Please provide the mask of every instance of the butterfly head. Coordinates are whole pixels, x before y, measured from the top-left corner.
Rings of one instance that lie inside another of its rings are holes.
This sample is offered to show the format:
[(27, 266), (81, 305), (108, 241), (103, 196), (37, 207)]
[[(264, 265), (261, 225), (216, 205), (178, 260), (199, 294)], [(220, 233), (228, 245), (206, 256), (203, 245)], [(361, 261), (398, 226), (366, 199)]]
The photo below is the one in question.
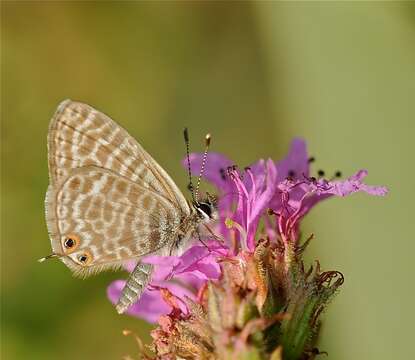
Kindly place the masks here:
[(201, 201), (193, 202), (193, 206), (202, 221), (209, 222), (209, 221), (217, 219), (217, 198), (213, 195), (207, 193), (206, 198)]

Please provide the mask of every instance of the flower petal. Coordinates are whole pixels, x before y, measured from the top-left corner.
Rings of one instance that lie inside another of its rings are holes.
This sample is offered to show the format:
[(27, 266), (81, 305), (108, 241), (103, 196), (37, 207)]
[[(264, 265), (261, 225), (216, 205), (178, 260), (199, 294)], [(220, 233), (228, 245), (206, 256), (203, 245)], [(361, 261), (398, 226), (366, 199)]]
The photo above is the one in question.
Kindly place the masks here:
[[(171, 309), (163, 300), (159, 292), (146, 290), (142, 295), (139, 301), (130, 306), (126, 313), (132, 316), (141, 318), (154, 324), (161, 315), (169, 313)], [(115, 280), (107, 289), (107, 293), (110, 300), (114, 305), (118, 302), (122, 290), (126, 283), (125, 281), (121, 280)]]
[(278, 174), (278, 181), (281, 181), (287, 178), (292, 171), (294, 175), (291, 177), (299, 179), (303, 177), (303, 175), (307, 177), (309, 176), (309, 159), (307, 151), (307, 146), (305, 140), (299, 138), (295, 138), (291, 143), (290, 149), (286, 157), (282, 160), (276, 163), (277, 170)]
[(355, 192), (362, 191), (375, 196), (385, 196), (388, 191), (386, 187), (380, 186), (371, 186), (363, 183), (362, 181), (367, 175), (367, 170), (360, 170), (355, 174), (344, 181), (336, 181), (330, 182), (331, 187), (326, 193), (335, 195), (340, 196), (346, 196)]
[[(247, 226), (247, 245), (250, 250), (253, 251), (255, 247), (255, 236), (260, 217), (263, 215), (266, 210), (270, 207), (270, 203), (274, 196), (277, 188), (277, 171), (273, 161), (269, 159), (264, 166), (264, 172), (266, 176), (264, 186), (261, 186), (263, 190), (259, 190), (254, 196), (253, 202), (251, 208), (251, 212), (248, 225)], [(251, 191), (255, 191), (255, 186), (253, 186)]]
[(263, 211), (269, 207), (269, 203), (275, 194), (277, 185), (277, 170), (272, 160), (268, 159), (264, 168), (264, 172), (266, 175), (266, 181), (264, 190), (256, 196), (254, 203), (251, 210), (251, 221), (253, 221), (262, 215)]
[[(151, 323), (155, 323), (161, 315), (165, 315), (171, 312), (172, 307), (164, 301), (160, 292), (158, 289), (152, 289), (151, 286), (146, 289), (138, 301), (130, 306), (126, 312), (128, 314), (132, 316), (141, 318)], [(195, 295), (191, 290), (187, 289), (186, 284), (163, 282), (160, 283), (156, 282), (155, 286), (162, 288), (166, 288), (174, 295), (178, 298), (183, 300), (187, 297), (195, 300)], [(107, 289), (107, 295), (111, 302), (115, 305), (120, 297), (122, 290), (126, 283), (124, 280), (115, 280)], [(186, 314), (187, 310), (184, 301), (183, 303), (179, 302), (179, 305), (182, 311)]]
[(305, 215), (319, 202), (333, 196), (337, 196), (344, 197), (360, 191), (376, 196), (385, 196), (389, 190), (385, 187), (381, 186), (374, 186), (368, 185), (362, 182), (367, 175), (367, 170), (360, 170), (356, 173), (345, 180), (329, 181), (322, 179), (315, 181), (310, 178), (300, 182), (302, 186), (297, 186), (296, 189), (301, 189), (302, 193), (302, 201), (290, 201), (289, 204), (291, 208), (298, 212), (298, 218), (301, 218)]

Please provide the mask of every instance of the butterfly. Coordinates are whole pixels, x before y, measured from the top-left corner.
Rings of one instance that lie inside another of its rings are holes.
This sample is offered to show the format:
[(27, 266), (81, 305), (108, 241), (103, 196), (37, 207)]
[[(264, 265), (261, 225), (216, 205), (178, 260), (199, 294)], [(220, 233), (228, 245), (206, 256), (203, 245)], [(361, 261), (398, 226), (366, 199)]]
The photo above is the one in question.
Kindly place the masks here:
[[(84, 277), (108, 269), (119, 269), (127, 260), (138, 260), (136, 267), (129, 276), (116, 307), (119, 314), (125, 312), (131, 304), (138, 300), (152, 278), (153, 266), (139, 261), (142, 257), (151, 254), (164, 255), (180, 255), (198, 231), (200, 225), (209, 223), (216, 218), (216, 198), (208, 194), (206, 199), (199, 201), (197, 193), (200, 182), (200, 175), (196, 192), (192, 192), (192, 201), (188, 201), (165, 170), (148, 154), (138, 142), (108, 116), (90, 106), (83, 103), (66, 100), (59, 105), (49, 125), (48, 138), (48, 154), (49, 184), (45, 200), (46, 220), (53, 253), (39, 260), (57, 257), (78, 276)], [(184, 129), (189, 166), (189, 176), (191, 185), (188, 133)], [(210, 139), (207, 135), (204, 165)]]

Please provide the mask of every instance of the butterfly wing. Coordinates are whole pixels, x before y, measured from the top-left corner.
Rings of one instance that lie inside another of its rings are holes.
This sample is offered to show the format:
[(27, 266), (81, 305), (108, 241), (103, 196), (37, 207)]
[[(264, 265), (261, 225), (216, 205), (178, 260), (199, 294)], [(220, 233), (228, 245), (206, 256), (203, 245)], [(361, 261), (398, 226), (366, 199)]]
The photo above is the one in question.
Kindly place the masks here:
[[(48, 137), (48, 158), (50, 183), (46, 198), (46, 218), (54, 254), (60, 256), (61, 260), (78, 275), (84, 276), (111, 267), (119, 267), (125, 260), (133, 259), (168, 248), (167, 244), (176, 237), (180, 221), (191, 212), (188, 203), (173, 181), (161, 167), (129, 134), (106, 115), (85, 104), (66, 100), (60, 104), (50, 123)], [(130, 275), (117, 307), (118, 312), (124, 312), (132, 302), (138, 299), (151, 277), (152, 266), (139, 263)]]
[(125, 260), (138, 258), (144, 255), (158, 251), (176, 234), (176, 230), (180, 223), (180, 214), (177, 209), (169, 200), (157, 193), (108, 170), (93, 166), (87, 166), (72, 170), (71, 175), (67, 176), (58, 189), (50, 188), (47, 197), (47, 221), (52, 243), (53, 252), (61, 256), (62, 261), (77, 275), (86, 276), (110, 267), (116, 267), (122, 264)]
[(182, 210), (186, 214), (190, 212), (189, 205), (181, 192), (170, 177), (154, 159), (144, 150), (142, 146), (121, 127), (106, 115), (88, 105), (70, 100), (65, 100), (59, 106), (49, 125), (48, 142), (48, 156), (50, 184), (54, 189), (70, 175), (74, 169), (86, 166), (96, 166), (109, 170), (164, 196), (175, 206)]

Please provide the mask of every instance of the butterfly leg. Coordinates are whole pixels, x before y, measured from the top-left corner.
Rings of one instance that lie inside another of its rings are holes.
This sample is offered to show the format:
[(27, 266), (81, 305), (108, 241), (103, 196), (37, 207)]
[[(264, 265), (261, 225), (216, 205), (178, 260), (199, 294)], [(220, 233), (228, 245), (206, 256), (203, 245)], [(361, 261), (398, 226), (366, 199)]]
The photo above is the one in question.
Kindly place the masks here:
[(116, 306), (116, 311), (120, 314), (124, 313), (130, 306), (140, 298), (146, 287), (150, 281), (153, 270), (153, 265), (149, 264), (142, 263), (138, 263), (133, 271), (128, 278), (126, 284), (123, 289), (120, 297)]
[(201, 242), (208, 250), (209, 248), (201, 238), (201, 236), (199, 230), (200, 229), (196, 229), (196, 234), (197, 232), (199, 242)]
[(225, 243), (225, 241), (223, 237), (221, 236), (216, 235), (213, 231), (207, 224), (203, 224), (203, 225), (213, 237), (213, 238), (221, 243)]

